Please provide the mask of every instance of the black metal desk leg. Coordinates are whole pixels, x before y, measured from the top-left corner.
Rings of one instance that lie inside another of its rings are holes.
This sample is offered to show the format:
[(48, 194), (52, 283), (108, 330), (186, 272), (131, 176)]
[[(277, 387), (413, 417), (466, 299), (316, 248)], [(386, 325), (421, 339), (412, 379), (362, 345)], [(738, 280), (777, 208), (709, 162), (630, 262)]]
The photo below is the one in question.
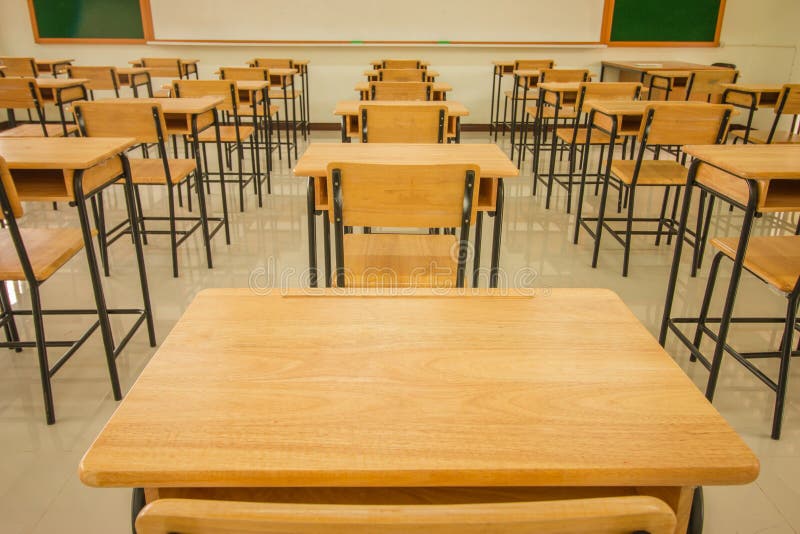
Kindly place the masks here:
[(600, 243), (604, 222), (604, 217), (610, 178), (610, 171), (614, 153), (615, 141), (617, 135), (618, 121), (616, 114), (612, 118), (612, 123), (609, 146), (606, 165), (606, 170), (603, 182), (602, 191), (598, 212), (598, 217), (595, 235), (595, 239), (593, 251), (592, 268), (596, 268), (599, 254)]
[(747, 180), (749, 191), (748, 201), (741, 227), (741, 234), (730, 277), (728, 290), (719, 327), (717, 343), (715, 349), (706, 390), (706, 398), (712, 402), (724, 352), (731, 320), (745, 255), (756, 210), (759, 194), (758, 185), (755, 180)]
[(323, 237), (324, 241), (323, 245), (324, 251), (324, 265), (325, 287), (331, 287), (332, 281), (331, 258), (330, 222), (330, 214), (328, 210), (323, 210)]
[(478, 210), (476, 215), (475, 230), (474, 254), (473, 263), (473, 275), (472, 286), (473, 288), (478, 287), (479, 283), (481, 246), (483, 219), (483, 212)]
[(493, 288), (497, 287), (499, 270), (499, 264), (501, 241), (502, 227), (504, 204), (504, 183), (502, 178), (499, 177), (497, 187), (497, 197), (495, 210), (495, 215), (490, 273), (490, 287)]
[[(221, 189), (221, 197), (223, 208), (224, 225), (226, 240), (226, 244), (231, 244), (230, 235), (229, 220), (227, 202), (227, 196), (225, 184), (223, 154), (217, 109), (215, 108), (213, 112), (218, 159), (220, 185)], [(198, 143), (197, 118), (194, 114), (192, 123), (193, 133), (193, 139)], [(195, 153), (199, 152), (199, 144), (196, 144), (195, 147)], [(210, 178), (207, 176), (207, 180)]]
[(124, 186), (126, 203), (131, 230), (131, 234), (137, 258), (137, 266), (139, 275), (143, 301), (143, 306), (148, 332), (149, 342), (151, 347), (156, 347), (156, 340), (152, 310), (149, 293), (149, 287), (147, 279), (141, 235), (134, 202), (132, 177), (129, 161), (126, 155), (121, 154), (120, 158), (122, 162), (124, 173)]
[(680, 261), (685, 235), (692, 194), (698, 167), (702, 162), (699, 160), (694, 160), (691, 165), (688, 174), (679, 223), (672, 263), (668, 283), (664, 309), (659, 336), (659, 342), (663, 348), (665, 344), (674, 296), (678, 273), (680, 266)]
[(495, 107), (495, 97), (497, 81), (497, 71), (498, 67), (496, 65), (493, 70), (492, 81), (492, 88), (490, 110), (490, 117), (489, 132), (490, 138), (492, 134), (492, 130), (494, 130), (496, 136), (496, 123), (493, 123)]
[[(76, 170), (73, 179), (73, 189), (81, 227), (89, 269), (90, 278), (97, 308), (99, 324), (112, 387), (113, 395), (115, 400), (120, 400), (122, 395), (114, 352), (114, 342), (106, 303), (103, 290), (101, 277), (95, 252), (91, 225), (86, 205), (86, 199), (84, 195), (82, 182), (83, 176), (83, 170)], [(135, 218), (131, 223), (131, 231), (135, 232)], [(135, 217), (135, 213), (129, 213), (129, 217)]]
[(317, 270), (316, 242), (315, 199), (315, 193), (314, 178), (309, 176), (307, 190), (307, 211), (308, 233), (309, 261), (309, 283), (312, 288), (317, 288)]

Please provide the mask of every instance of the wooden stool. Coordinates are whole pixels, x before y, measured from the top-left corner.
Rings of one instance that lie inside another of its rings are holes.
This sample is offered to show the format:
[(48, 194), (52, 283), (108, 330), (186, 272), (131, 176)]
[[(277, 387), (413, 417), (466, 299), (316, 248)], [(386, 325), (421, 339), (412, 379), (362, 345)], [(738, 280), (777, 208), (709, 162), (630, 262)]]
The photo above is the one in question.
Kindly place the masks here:
[[(783, 335), (778, 351), (743, 353), (726, 344), (724, 350), (776, 393), (771, 436), (774, 440), (780, 438), (784, 404), (787, 386), (790, 358), (799, 355), (800, 351), (793, 351), (793, 336), (796, 324), (798, 300), (800, 296), (800, 236), (787, 236), (749, 237), (743, 267), (752, 274), (785, 296), (787, 300), (787, 309), (785, 317), (779, 318), (749, 317), (732, 318), (732, 323), (784, 323)], [(709, 323), (719, 323), (719, 318), (709, 318), (708, 314), (721, 259), (725, 257), (734, 260), (739, 243), (739, 238), (713, 238), (710, 244), (719, 251), (714, 257), (695, 333), (691, 360), (697, 359), (715, 375), (719, 372), (722, 358), (711, 362), (699, 352), (704, 333), (716, 342), (716, 334), (708, 327)], [(750, 361), (752, 358), (780, 357), (780, 366), (777, 381), (770, 378)], [(712, 398), (717, 380), (710, 376), (707, 397)]]

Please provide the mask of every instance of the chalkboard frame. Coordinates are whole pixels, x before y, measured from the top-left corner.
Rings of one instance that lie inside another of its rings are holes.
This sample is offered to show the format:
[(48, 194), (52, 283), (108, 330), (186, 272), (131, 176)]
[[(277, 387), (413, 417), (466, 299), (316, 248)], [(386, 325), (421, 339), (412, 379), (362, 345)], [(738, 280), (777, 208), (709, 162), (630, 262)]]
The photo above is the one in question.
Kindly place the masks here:
[[(615, 0), (605, 0), (605, 5), (602, 35), (602, 39), (605, 44), (610, 47), (720, 47), (720, 37), (726, 4), (726, 0), (720, 0), (719, 11), (717, 17), (715, 33), (713, 41), (615, 41), (611, 40), (611, 36), (615, 4)], [(667, 2), (670, 0), (662, 0)]]
[(139, 0), (143, 32), (144, 36), (140, 39), (133, 38), (85, 38), (81, 37), (73, 38), (66, 38), (40, 37), (35, 9), (34, 0), (28, 0), (29, 13), (35, 42), (41, 44), (145, 44), (149, 41), (153, 41), (153, 28), (150, 4), (150, 0)]

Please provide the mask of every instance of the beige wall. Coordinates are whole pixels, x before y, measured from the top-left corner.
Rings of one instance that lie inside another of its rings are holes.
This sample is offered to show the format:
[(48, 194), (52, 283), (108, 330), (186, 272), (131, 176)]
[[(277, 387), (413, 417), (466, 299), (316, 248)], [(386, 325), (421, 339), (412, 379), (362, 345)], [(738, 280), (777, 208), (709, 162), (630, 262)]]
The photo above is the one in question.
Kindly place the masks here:
[(312, 119), (316, 122), (335, 122), (331, 112), (337, 100), (357, 98), (352, 86), (362, 79), (362, 73), (370, 60), (382, 57), (419, 57), (428, 60), (441, 74), (441, 80), (451, 83), (455, 88), (449, 98), (463, 102), (472, 112), (466, 123), (484, 123), (488, 121), (491, 84), (491, 61), (495, 59), (510, 60), (529, 57), (553, 57), (559, 66), (585, 66), (598, 73), (602, 59), (637, 59), (641, 60), (676, 59), (706, 63), (724, 61), (737, 64), (742, 74), (742, 82), (765, 83), (781, 83), (791, 80), (800, 81), (800, 67), (796, 57), (800, 41), (796, 28), (800, 17), (800, 0), (728, 0), (721, 39), (723, 45), (718, 48), (605, 48), (457, 47), (452, 46), (392, 47), (357, 46), (335, 47), (297, 47), (170, 45), (37, 45), (33, 40), (26, 0), (0, 0), (0, 55), (30, 55), (44, 58), (65, 57), (75, 58), (78, 64), (124, 66), (129, 59), (144, 56), (180, 56), (200, 59), (200, 76), (210, 78), (217, 66), (242, 64), (248, 57), (261, 56), (307, 58), (311, 60)]

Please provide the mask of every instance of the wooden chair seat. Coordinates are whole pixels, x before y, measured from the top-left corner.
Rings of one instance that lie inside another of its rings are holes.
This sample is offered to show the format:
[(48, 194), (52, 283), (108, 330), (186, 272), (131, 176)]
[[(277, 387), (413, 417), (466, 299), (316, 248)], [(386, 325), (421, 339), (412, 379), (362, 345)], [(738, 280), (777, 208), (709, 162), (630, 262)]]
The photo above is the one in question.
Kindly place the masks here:
[[(576, 111), (573, 107), (561, 107), (558, 114), (559, 119), (575, 118), (577, 116)], [(555, 108), (551, 106), (542, 107), (542, 117), (546, 119), (551, 119), (555, 117)], [(533, 117), (538, 113), (538, 106), (532, 105), (534, 106), (526, 106), (526, 113)]]
[[(24, 124), (0, 132), (0, 137), (44, 137), (41, 124)], [(51, 124), (47, 123), (45, 127), (47, 131), (48, 137), (62, 137), (64, 134), (61, 124)], [(67, 129), (68, 134), (72, 134), (76, 132), (78, 128), (74, 125), (68, 124)]]
[[(243, 104), (238, 107), (240, 117), (244, 118), (248, 117), (252, 117), (253, 113), (253, 108), (249, 105)], [(268, 107), (268, 112), (270, 116), (276, 116), (281, 108), (277, 105), (273, 104)], [(256, 108), (256, 112), (260, 117), (263, 113), (262, 106), (258, 105)]]
[[(81, 230), (77, 228), (62, 228), (58, 229), (44, 228), (21, 228), (20, 232), (33, 269), (36, 280), (42, 282), (46, 280), (83, 248), (84, 244)], [(13, 242), (7, 230), (1, 230), (0, 235), (0, 250), (4, 251), (0, 256), (0, 280), (7, 281), (21, 281), (26, 280), (19, 258), (15, 251)]]
[[(144, 185), (167, 184), (167, 180), (162, 159), (135, 159), (131, 158), (130, 162), (132, 181), (136, 184)], [(182, 183), (196, 168), (196, 163), (194, 159), (168, 159), (171, 180), (173, 184)]]
[[(557, 128), (556, 133), (557, 137), (567, 144), (573, 144), (573, 135), (574, 137), (574, 143), (578, 145), (585, 145), (588, 129), (582, 127), (577, 129), (577, 135), (572, 127), (565, 128)], [(590, 143), (592, 145), (608, 145), (610, 141), (610, 135), (598, 130), (594, 130), (592, 133)]]
[[(677, 162), (666, 160), (647, 160), (642, 162), (637, 182), (638, 185), (651, 186), (662, 186), (685, 185), (688, 175), (688, 169)], [(622, 182), (629, 185), (632, 184), (636, 160), (613, 160), (611, 166), (611, 174)]]
[(344, 234), (344, 244), (347, 287), (456, 287), (457, 267), (457, 237), (450, 235), (374, 234)]
[[(783, 144), (800, 143), (800, 134), (794, 134), (788, 131), (776, 131), (772, 140), (772, 144)], [(760, 144), (766, 144), (767, 142), (768, 132), (765, 131), (751, 130), (748, 140), (749, 143)], [(744, 139), (746, 130), (734, 130), (729, 133), (735, 138), (739, 138)]]
[[(744, 263), (745, 268), (772, 286), (783, 292), (789, 293), (793, 290), (800, 274), (800, 236), (792, 235), (785, 236), (759, 236), (751, 237), (748, 242)], [(733, 260), (738, 247), (739, 239), (734, 237), (727, 238), (715, 238), (710, 241), (712, 246)]]
[[(523, 91), (519, 91), (517, 95), (517, 100), (521, 100), (525, 99), (529, 100), (533, 100), (535, 101), (538, 97), (538, 89), (530, 89), (527, 94), (526, 98)], [(508, 90), (504, 91), (505, 97), (509, 99), (513, 98), (513, 90)]]
[[(283, 100), (284, 98), (284, 91), (281, 89), (273, 89), (269, 91), (269, 98)], [(286, 99), (292, 99), (299, 98), (302, 94), (302, 90), (286, 90)]]
[[(232, 125), (222, 125), (219, 127), (220, 133), (220, 142), (234, 143), (237, 142), (237, 137), (236, 126)], [(199, 133), (198, 137), (200, 142), (216, 142), (217, 138), (215, 129), (209, 128)], [(251, 126), (242, 126), (244, 125), (238, 127), (239, 133), (239, 139), (242, 140), (248, 139), (254, 132), (254, 128)]]

